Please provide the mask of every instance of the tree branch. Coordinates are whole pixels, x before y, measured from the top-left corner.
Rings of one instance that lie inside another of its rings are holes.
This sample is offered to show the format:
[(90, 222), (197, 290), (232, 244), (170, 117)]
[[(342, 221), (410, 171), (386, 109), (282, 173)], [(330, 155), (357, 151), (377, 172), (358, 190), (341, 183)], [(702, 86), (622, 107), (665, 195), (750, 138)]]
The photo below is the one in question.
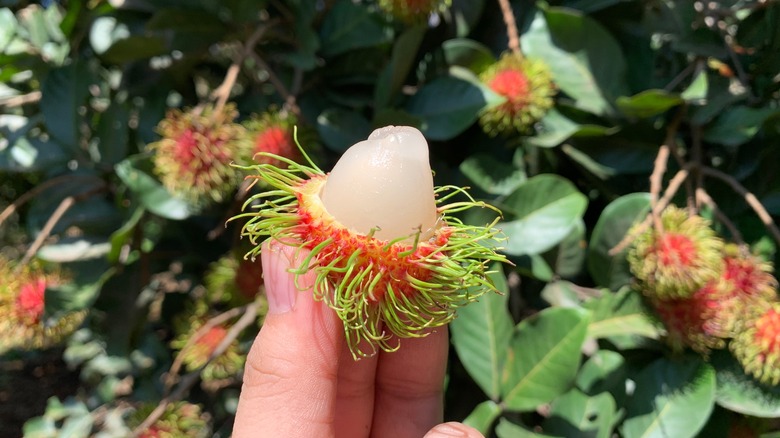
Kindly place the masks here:
[(503, 20), (505, 24), (508, 38), (508, 48), (517, 56), (522, 57), (522, 52), (520, 46), (520, 40), (515, 18), (509, 0), (498, 0), (501, 8)]

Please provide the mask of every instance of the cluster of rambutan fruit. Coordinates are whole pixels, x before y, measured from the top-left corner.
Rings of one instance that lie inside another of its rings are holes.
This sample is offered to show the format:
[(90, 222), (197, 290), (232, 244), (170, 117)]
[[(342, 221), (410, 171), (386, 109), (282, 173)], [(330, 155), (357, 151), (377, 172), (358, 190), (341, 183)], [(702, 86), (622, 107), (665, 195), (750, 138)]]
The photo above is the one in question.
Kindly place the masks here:
[(714, 231), (706, 219), (671, 205), (660, 214), (659, 223), (645, 231), (633, 230), (637, 235), (628, 256), (631, 270), (636, 278), (636, 284), (667, 329), (667, 340), (674, 349), (689, 347), (705, 356), (713, 349), (729, 348), (747, 373), (764, 384), (776, 385), (780, 383), (780, 300), (777, 293), (777, 281), (773, 275), (771, 264), (750, 253), (746, 247), (724, 242)]
[(293, 138), (293, 128), (296, 123), (296, 117), (289, 113), (271, 110), (260, 116), (253, 116), (241, 123), (235, 122), (238, 112), (231, 103), (219, 109), (211, 105), (184, 110), (171, 109), (156, 128), (162, 139), (149, 145), (154, 154), (155, 171), (163, 184), (171, 193), (197, 206), (201, 206), (214, 202), (220, 202), (237, 187), (241, 179), (239, 171), (230, 164), (237, 162), (251, 162), (258, 152), (268, 152), (295, 160), (299, 159), (299, 153)]

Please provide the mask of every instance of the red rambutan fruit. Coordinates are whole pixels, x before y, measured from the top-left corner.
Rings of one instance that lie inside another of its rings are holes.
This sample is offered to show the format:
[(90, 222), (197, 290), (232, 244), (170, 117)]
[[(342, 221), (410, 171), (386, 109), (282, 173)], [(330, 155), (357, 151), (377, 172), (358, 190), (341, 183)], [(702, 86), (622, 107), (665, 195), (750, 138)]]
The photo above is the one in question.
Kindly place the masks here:
[(298, 119), (292, 114), (275, 111), (269, 111), (260, 116), (255, 116), (244, 123), (251, 146), (246, 149), (250, 151), (249, 160), (262, 164), (271, 164), (278, 167), (286, 168), (286, 163), (263, 153), (271, 154), (283, 157), (299, 163), (303, 157), (296, 144), (294, 128)]
[(414, 24), (427, 21), (431, 14), (446, 10), (451, 4), (451, 0), (379, 0), (379, 7), (383, 12), (400, 21), (410, 24)]
[(780, 385), (780, 303), (775, 302), (761, 306), (754, 306), (754, 315), (750, 317), (744, 327), (730, 343), (730, 349), (742, 366), (746, 373), (765, 384), (772, 385)]
[(245, 357), (240, 348), (238, 340), (233, 340), (222, 354), (216, 357), (209, 362), (209, 358), (216, 352), (217, 348), (224, 339), (228, 332), (227, 328), (222, 324), (215, 324), (206, 326), (209, 320), (208, 304), (203, 301), (197, 301), (190, 313), (178, 317), (174, 323), (175, 332), (179, 334), (171, 343), (172, 348), (180, 352), (182, 363), (191, 371), (196, 370), (206, 365), (201, 372), (201, 378), (205, 381), (219, 380), (233, 376), (240, 372), (244, 365)]
[(722, 250), (723, 242), (710, 227), (708, 221), (697, 215), (689, 216), (685, 210), (670, 205), (661, 214), (663, 230), (649, 229), (638, 235), (627, 257), (632, 271), (644, 293), (652, 299), (665, 300), (690, 297), (695, 291), (719, 276), (723, 268)]
[(399, 348), (397, 338), (426, 336), (430, 329), (446, 324), (454, 318), (456, 308), (474, 300), (483, 293), (494, 288), (487, 278), (487, 265), (492, 261), (506, 261), (491, 248), (498, 231), (491, 227), (468, 226), (449, 215), (454, 212), (487, 205), (467, 197), (465, 201), (445, 204), (453, 195), (466, 193), (458, 187), (434, 188), (426, 141), (417, 129), (409, 127), (386, 127), (374, 131), (367, 140), (358, 143), (345, 152), (330, 174), (324, 174), (320, 169), (290, 162), (288, 170), (265, 164), (245, 167), (257, 173), (248, 177), (263, 180), (275, 189), (251, 197), (244, 206), (248, 212), (236, 217), (249, 219), (242, 230), (255, 247), (248, 255), (256, 258), (265, 235), (284, 244), (308, 250), (309, 254), (295, 273), (300, 276), (312, 270), (317, 274), (312, 294), (334, 309), (344, 323), (348, 343), (355, 357), (372, 355), (380, 348), (389, 352)]
[(554, 104), (553, 97), (556, 91), (549, 68), (542, 61), (528, 59), (521, 55), (508, 52), (503, 54), (499, 60), (483, 72), (480, 77), (483, 83), (497, 94), (505, 98), (505, 103), (484, 110), (480, 117), (480, 122), (485, 132), (492, 136), (500, 134), (525, 133), (529, 131), (535, 122), (541, 119)]
[(0, 258), (0, 353), (12, 349), (32, 349), (47, 348), (61, 342), (82, 323), (86, 313), (81, 311), (67, 313), (51, 321), (44, 321), (45, 301), (45, 288), (61, 285), (66, 282), (65, 276), (55, 269), (44, 270), (36, 264), (18, 268), (15, 263)]
[(204, 205), (214, 201), (221, 202), (229, 192), (235, 189), (240, 178), (236, 169), (232, 167), (231, 163), (238, 160), (242, 154), (244, 131), (242, 126), (232, 122), (238, 114), (233, 105), (227, 104), (221, 112), (215, 112), (213, 106), (207, 106), (202, 109), (190, 109), (186, 111), (171, 110), (159, 124), (157, 129), (162, 138), (148, 146), (154, 153), (155, 171), (166, 188), (172, 193), (195, 205)]

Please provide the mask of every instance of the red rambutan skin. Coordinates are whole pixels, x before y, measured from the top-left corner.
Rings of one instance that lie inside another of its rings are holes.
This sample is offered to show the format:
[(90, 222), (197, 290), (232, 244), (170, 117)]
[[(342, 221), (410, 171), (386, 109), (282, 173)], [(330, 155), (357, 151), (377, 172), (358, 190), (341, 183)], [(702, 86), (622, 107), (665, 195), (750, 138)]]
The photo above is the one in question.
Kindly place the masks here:
[(262, 265), (259, 259), (252, 261), (248, 259), (240, 261), (236, 272), (235, 281), (240, 293), (246, 298), (250, 300), (254, 299), (259, 292), (264, 283), (263, 280), (263, 274)]
[[(327, 240), (335, 242), (319, 253), (318, 258), (323, 266), (334, 264), (338, 267), (355, 266), (371, 266), (380, 272), (381, 278), (375, 282), (368, 278), (372, 286), (369, 290), (363, 292), (367, 294), (370, 302), (376, 303), (383, 300), (389, 284), (398, 296), (410, 296), (418, 292), (408, 280), (411, 277), (424, 282), (432, 277), (431, 269), (422, 261), (448, 242), (451, 231), (446, 226), (437, 230), (432, 242), (418, 242), (416, 249), (411, 244), (397, 243), (389, 245), (387, 241), (380, 240), (353, 232), (339, 225), (330, 217), (326, 218), (314, 209), (307, 190), (303, 189), (296, 194), (301, 208), (298, 209), (299, 224), (296, 228), (296, 232), (307, 249), (313, 249)], [(314, 176), (303, 184), (319, 187), (325, 183), (326, 176)], [(346, 275), (334, 271), (334, 282), (339, 283)], [(352, 254), (360, 252), (351, 264), (342, 254)]]
[(773, 355), (775, 357), (780, 356), (780, 312), (776, 307), (770, 309), (755, 322), (755, 342), (762, 347), (765, 356)]
[(694, 244), (690, 237), (676, 233), (666, 233), (660, 237), (656, 251), (658, 257), (659, 263), (665, 266), (671, 266), (679, 268), (684, 268), (692, 266), (696, 256), (696, 249)]
[(528, 103), (529, 91), (529, 81), (525, 74), (521, 71), (513, 69), (506, 69), (499, 72), (488, 82), (488, 86), (496, 93), (506, 98), (507, 102), (502, 105), (502, 109), (508, 113), (513, 115), (522, 109)]
[(227, 334), (227, 329), (221, 326), (212, 327), (198, 339), (195, 343), (196, 346), (206, 351), (209, 356), (217, 347)]
[(44, 278), (36, 278), (22, 285), (16, 300), (16, 310), (19, 319), (29, 324), (36, 324), (40, 321), (43, 314), (45, 305), (44, 298), (45, 296), (46, 282)]
[[(192, 174), (197, 186), (204, 184), (211, 178), (210, 171), (217, 165), (221, 166), (232, 161), (232, 156), (224, 138), (218, 135), (216, 131), (209, 129), (199, 129), (195, 127), (188, 127), (175, 139), (176, 143), (173, 153), (174, 157), (182, 165), (176, 169), (180, 175)], [(195, 140), (198, 135), (206, 138), (207, 147)]]
[(139, 435), (139, 438), (162, 438), (165, 434), (169, 434), (170, 432), (168, 429), (161, 426), (155, 425), (149, 426), (149, 428)]
[[(294, 142), (293, 135), (289, 130), (282, 126), (271, 126), (256, 135), (254, 142), (254, 153), (257, 154), (263, 152), (267, 152), (297, 161), (301, 160), (301, 154)], [(257, 161), (261, 164), (271, 164), (285, 168), (286, 164), (267, 156), (261, 156), (255, 155)]]

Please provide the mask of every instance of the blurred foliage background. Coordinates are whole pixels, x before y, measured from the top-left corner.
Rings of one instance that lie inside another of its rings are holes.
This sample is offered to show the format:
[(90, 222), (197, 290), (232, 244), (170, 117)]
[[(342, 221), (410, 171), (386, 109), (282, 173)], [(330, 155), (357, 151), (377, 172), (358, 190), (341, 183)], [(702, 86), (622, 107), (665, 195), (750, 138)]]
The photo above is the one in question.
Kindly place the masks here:
[[(500, 267), (493, 279), (502, 291), (462, 310), (452, 326), (452, 350), (446, 392), (446, 419), (469, 422), (489, 436), (688, 437), (780, 437), (780, 320), (767, 318), (760, 338), (748, 339), (749, 358), (728, 344), (741, 332), (755, 333), (747, 321), (713, 348), (698, 348), (683, 335), (682, 345), (669, 345), (675, 330), (664, 322), (626, 260), (635, 223), (650, 223), (670, 203), (709, 220), (715, 233), (761, 260), (775, 263), (780, 233), (774, 221), (780, 212), (780, 1), (562, 0), (545, 2), (480, 0), (197, 0), (0, 1), (0, 435), (37, 437), (138, 436), (229, 436), (246, 352), (263, 321), (264, 307), (260, 266), (241, 257), (249, 248), (239, 239), (240, 223), (225, 224), (252, 191), (229, 164), (251, 162), (253, 153), (264, 149), (296, 160), (292, 130), (324, 170), (349, 146), (385, 124), (418, 126), (429, 140), (436, 184), (470, 186), (472, 194), (503, 209), (504, 251), (515, 265)], [(776, 308), (776, 282), (771, 275), (760, 280), (773, 292), (765, 301)], [(483, 226), (493, 218), (474, 213), (463, 220)]]

